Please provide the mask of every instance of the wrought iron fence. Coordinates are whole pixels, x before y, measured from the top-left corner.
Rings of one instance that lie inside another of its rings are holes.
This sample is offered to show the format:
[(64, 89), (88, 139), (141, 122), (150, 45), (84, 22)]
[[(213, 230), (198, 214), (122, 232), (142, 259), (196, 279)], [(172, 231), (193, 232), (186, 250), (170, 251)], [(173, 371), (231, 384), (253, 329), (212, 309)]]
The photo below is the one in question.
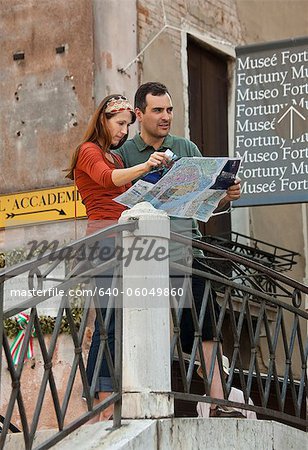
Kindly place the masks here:
[[(308, 314), (301, 308), (304, 296), (308, 294), (308, 287), (266, 266), (240, 255), (207, 243), (194, 241), (192, 246), (203, 250), (205, 257), (202, 261), (203, 270), (192, 269), (192, 274), (206, 281), (203, 299), (199, 306), (192, 301), (190, 305), (194, 336), (190, 355), (185, 355), (182, 348), (181, 323), (184, 309), (187, 304), (187, 296), (191, 296), (191, 270), (184, 264), (172, 264), (173, 268), (183, 273), (184, 279), (182, 300), (171, 296), (174, 334), (172, 340), (171, 351), (173, 364), (178, 364), (179, 381), (173, 388), (175, 399), (193, 402), (201, 402), (232, 406), (238, 408), (255, 411), (259, 418), (271, 418), (303, 429), (307, 428), (307, 355), (308, 351), (307, 330)], [(205, 313), (208, 307), (212, 321), (213, 350), (210, 362), (206, 363), (202, 347), (202, 332)], [(219, 370), (225, 400), (210, 397), (215, 370)], [(235, 380), (242, 391), (245, 399), (245, 404), (234, 403), (227, 400)], [(199, 396), (201, 389), (196, 388), (195, 375), (197, 366), (200, 364), (203, 377), (202, 388), (207, 397)], [(224, 352), (230, 359), (230, 371), (226, 380), (223, 374), (222, 357)], [(211, 265), (213, 260), (224, 262), (228, 267), (228, 272), (221, 273)], [(189, 245), (189, 240), (179, 235), (172, 234), (171, 238), (185, 245)], [(215, 312), (215, 291), (217, 292), (220, 305), (219, 313)], [(250, 397), (254, 399), (254, 406), (247, 404)]]
[[(121, 293), (121, 264), (115, 253), (108, 261), (102, 262), (101, 257), (90, 258), (91, 250), (96, 244), (109, 236), (116, 236), (116, 248), (121, 245), (121, 234), (124, 229), (132, 231), (138, 226), (136, 222), (125, 225), (118, 225), (79, 240), (50, 252), (46, 253), (46, 249), (34, 259), (1, 271), (0, 276), (1, 324), (2, 356), (8, 370), (11, 386), (1, 385), (3, 394), (5, 389), (8, 400), (4, 405), (2, 394), (1, 411), (3, 424), (0, 436), (0, 448), (3, 448), (9, 430), (17, 432), (11, 425), (12, 417), (20, 421), (26, 449), (32, 449), (43, 408), (48, 408), (51, 415), (54, 408), (58, 432), (35, 448), (40, 449), (47, 449), (114, 403), (113, 427), (118, 427), (121, 422), (121, 356), (122, 348), (121, 329), (121, 308), (114, 306), (120, 306), (121, 296), (114, 297), (111, 291), (105, 317), (102, 316), (102, 311), (95, 279), (98, 275), (103, 276), (109, 269), (114, 268), (113, 287), (117, 287), (117, 292)], [(24, 362), (34, 332), (35, 334), (43, 361), (43, 372), (40, 386), (33, 386), (34, 413), (31, 418), (23, 393), (23, 381)], [(69, 375), (67, 376), (63, 398), (60, 398), (53, 365), (62, 322), (64, 315), (71, 338), (73, 357)], [(100, 330), (100, 343), (91, 387), (88, 383), (82, 347), (91, 302), (93, 302)], [(49, 344), (46, 343), (37, 309), (56, 293), (61, 293), (61, 299)], [(18, 361), (14, 360), (6, 330), (3, 326), (4, 320), (21, 313), (29, 310), (22, 332)], [(3, 310), (5, 281), (17, 280), (19, 276), (26, 277), (29, 291), (32, 295), (10, 307)], [(105, 401), (98, 402), (95, 398), (95, 389), (103, 357), (106, 359), (113, 386), (113, 392)], [(85, 412), (78, 417), (68, 418), (69, 403), (72, 398), (77, 372), (80, 377), (82, 386), (76, 394), (84, 397), (86, 402)], [(84, 302), (81, 308), (78, 323), (74, 315), (69, 293), (83, 286)], [(108, 329), (113, 310), (115, 313), (115, 360), (113, 361), (108, 342)], [(55, 270), (64, 260), (74, 261), (63, 277), (58, 278), (53, 275)], [(47, 391), (49, 391), (51, 404), (43, 404)], [(52, 289), (46, 285), (52, 281)], [(2, 374), (5, 369), (2, 364)]]

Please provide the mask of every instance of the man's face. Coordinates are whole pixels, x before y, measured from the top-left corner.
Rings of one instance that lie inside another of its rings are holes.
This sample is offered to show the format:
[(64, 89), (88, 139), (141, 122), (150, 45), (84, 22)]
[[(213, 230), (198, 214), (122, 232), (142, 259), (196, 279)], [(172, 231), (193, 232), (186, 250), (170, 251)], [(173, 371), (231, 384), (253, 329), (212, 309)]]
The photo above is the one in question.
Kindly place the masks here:
[(146, 103), (147, 105), (144, 113), (137, 108), (136, 113), (138, 119), (141, 125), (141, 133), (147, 134), (149, 136), (155, 138), (164, 138), (169, 133), (173, 116), (173, 108), (171, 99), (169, 95), (167, 94), (160, 96), (154, 96), (151, 94), (147, 94), (146, 99)]

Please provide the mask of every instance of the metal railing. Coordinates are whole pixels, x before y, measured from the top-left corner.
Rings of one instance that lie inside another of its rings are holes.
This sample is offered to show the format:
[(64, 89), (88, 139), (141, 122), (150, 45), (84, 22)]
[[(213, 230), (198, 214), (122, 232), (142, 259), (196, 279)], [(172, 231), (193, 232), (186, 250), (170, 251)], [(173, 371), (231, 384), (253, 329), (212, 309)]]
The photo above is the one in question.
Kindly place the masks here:
[[(183, 295), (179, 298), (172, 294), (172, 278), (170, 291), (171, 313), (173, 324), (173, 336), (171, 340), (171, 360), (179, 365), (181, 388), (173, 388), (173, 394), (176, 400), (222, 404), (255, 411), (259, 418), (268, 417), (303, 429), (307, 426), (306, 415), (307, 385), (307, 313), (300, 309), (304, 295), (308, 295), (308, 288), (276, 271), (253, 260), (207, 243), (194, 241), (192, 246), (203, 250), (202, 270), (190, 269), (195, 276), (205, 279), (205, 292), (199, 310), (192, 301), (189, 307), (194, 330), (191, 353), (188, 359), (183, 351), (181, 343), (181, 320), (185, 303), (191, 292), (191, 281), (185, 264), (171, 263), (172, 267), (183, 274)], [(120, 260), (114, 256), (105, 262), (88, 258), (76, 259), (75, 264), (61, 279), (52, 278), (52, 271), (65, 259), (63, 255), (80, 254), (80, 249), (88, 251), (96, 242), (109, 236), (117, 235), (116, 246), (120, 244), (122, 230), (134, 231), (138, 226), (138, 220), (128, 224), (116, 226), (79, 240), (62, 248), (0, 272), (0, 299), (3, 306), (4, 283), (26, 273), (30, 289), (44, 291), (44, 283), (51, 279), (58, 290), (64, 291), (49, 346), (45, 342), (37, 311), (38, 306), (49, 298), (50, 294), (34, 295), (17, 305), (0, 312), (3, 320), (30, 308), (29, 320), (25, 330), (18, 364), (14, 365), (6, 332), (1, 321), (2, 352), (5, 357), (12, 385), (3, 387), (11, 390), (6, 409), (0, 411), (5, 418), (0, 439), (0, 448), (3, 448), (13, 414), (17, 409), (21, 422), (26, 450), (33, 448), (47, 387), (51, 394), (52, 404), (56, 414), (58, 430), (54, 435), (35, 448), (40, 449), (49, 448), (113, 403), (115, 407), (113, 426), (118, 427), (121, 423), (121, 377), (122, 327), (121, 318), (120, 297), (114, 298), (111, 294), (105, 318), (102, 317), (100, 300), (95, 289), (94, 277), (114, 267), (113, 285), (121, 292), (121, 273)], [(44, 362), (44, 372), (37, 396), (33, 417), (29, 417), (22, 390), (23, 362), (34, 329)], [(64, 313), (70, 330), (74, 354), (64, 396), (60, 399), (55, 380), (53, 359)], [(92, 383), (88, 385), (82, 350), (82, 346), (90, 305), (93, 300), (101, 331), (101, 340)], [(79, 417), (68, 422), (67, 412), (77, 371), (81, 377), (87, 411)], [(95, 387), (103, 357), (105, 355), (115, 391), (105, 400), (95, 404)], [(86, 294), (80, 323), (76, 325), (67, 292), (81, 284), (91, 288), (94, 295)], [(212, 318), (213, 350), (210, 365), (206, 366), (202, 350), (202, 328), (207, 304)], [(209, 397), (217, 360), (225, 400)], [(108, 343), (108, 328), (112, 312), (116, 310), (116, 349), (114, 363)], [(237, 378), (244, 395), (245, 404), (238, 404), (227, 400), (232, 386)], [(203, 375), (202, 393), (194, 391), (194, 380), (196, 364), (200, 364)], [(226, 381), (223, 375), (222, 360), (223, 351), (230, 358), (230, 372)], [(190, 240), (172, 233), (172, 239), (184, 245), (192, 245)], [(229, 270), (221, 272), (211, 264), (214, 260), (226, 265)], [(217, 317), (214, 305), (215, 291), (220, 304), (220, 310)], [(249, 397), (253, 397), (254, 406), (248, 404)], [(274, 389), (275, 407), (271, 402)]]
[[(32, 449), (47, 389), (51, 392), (52, 405), (48, 405), (49, 410), (54, 409), (59, 430), (36, 449), (49, 448), (109, 406), (114, 402), (113, 426), (118, 427), (121, 422), (121, 354), (122, 350), (121, 321), (120, 294), (116, 298), (111, 295), (106, 309), (106, 317), (102, 316), (100, 301), (95, 284), (95, 275), (103, 276), (104, 272), (114, 268), (113, 285), (121, 293), (121, 276), (121, 264), (115, 253), (108, 261), (104, 262), (99, 258), (88, 258), (96, 243), (109, 236), (116, 236), (116, 248), (121, 245), (121, 234), (123, 230), (133, 231), (137, 226), (137, 222), (114, 226), (48, 253), (44, 252), (35, 259), (1, 271), (0, 276), (1, 326), (2, 349), (11, 380), (11, 390), (6, 410), (1, 412), (4, 418), (0, 438), (0, 448), (3, 449), (14, 411), (20, 418), (26, 449)], [(44, 363), (44, 372), (40, 386), (33, 386), (34, 392), (38, 392), (33, 417), (29, 418), (28, 409), (23, 397), (22, 384), (22, 377), (27, 350), (33, 333), (35, 333)], [(74, 355), (63, 398), (60, 399), (56, 384), (53, 363), (56, 346), (59, 336), (62, 319), (65, 314), (74, 350)], [(82, 351), (82, 345), (91, 303), (93, 301), (100, 330), (100, 343), (91, 387), (88, 383)], [(3, 326), (3, 320), (29, 309), (28, 322), (23, 331), (23, 338), (18, 361), (14, 364), (6, 331)], [(38, 314), (37, 309), (56, 292), (62, 292), (62, 297), (49, 346), (47, 347)], [(33, 295), (14, 306), (3, 311), (4, 293), (4, 283), (8, 280), (17, 280), (20, 275), (27, 277), (29, 290)], [(67, 411), (78, 369), (82, 380), (83, 395), (86, 401), (87, 412), (67, 423)], [(106, 359), (113, 386), (113, 392), (106, 400), (99, 402), (95, 401), (95, 389), (103, 357)], [(81, 286), (85, 288), (84, 304), (82, 308), (80, 323), (76, 324), (69, 299), (69, 292)], [(113, 361), (108, 343), (108, 328), (113, 310), (115, 313), (115, 361)], [(69, 269), (63, 278), (56, 279), (52, 273), (66, 259), (75, 261), (74, 267)], [(52, 289), (45, 287), (52, 280), (53, 284)], [(10, 387), (1, 385), (1, 389), (7, 391)]]
[(215, 236), (207, 235), (202, 238), (203, 241), (221, 247), (225, 248), (235, 253), (241, 254), (246, 257), (255, 261), (259, 261), (263, 265), (269, 267), (279, 272), (290, 270), (296, 263), (295, 259), (299, 254), (291, 250), (257, 239), (251, 237), (237, 232), (231, 232), (230, 237), (223, 234), (219, 236)]
[[(198, 309), (192, 301), (191, 313), (194, 329), (194, 337), (189, 358), (183, 352), (181, 341), (181, 321), (185, 305), (183, 300), (172, 297), (172, 315), (174, 330), (171, 348), (172, 359), (177, 361), (179, 367), (181, 386), (174, 389), (175, 399), (193, 402), (203, 402), (230, 406), (255, 411), (259, 418), (271, 418), (303, 429), (307, 429), (307, 400), (308, 396), (307, 373), (307, 355), (308, 351), (307, 330), (308, 314), (301, 308), (304, 295), (308, 295), (308, 287), (272, 269), (245, 257), (210, 244), (194, 241), (192, 246), (203, 250), (205, 257), (202, 261), (204, 270), (188, 269), (182, 264), (173, 263), (171, 267), (182, 272), (185, 278), (183, 299), (187, 297), (191, 291), (190, 273), (205, 280), (206, 286), (202, 302)], [(202, 330), (206, 307), (210, 310), (214, 346), (210, 364), (206, 365), (202, 350)], [(218, 366), (225, 400), (209, 397), (213, 380), (215, 362)], [(232, 386), (236, 378), (245, 398), (245, 405), (227, 401)], [(200, 363), (203, 375), (203, 387), (207, 397), (197, 395), (194, 389), (194, 380), (196, 368)], [(230, 372), (227, 378), (223, 375), (222, 358), (224, 352), (230, 359)], [(228, 275), (212, 268), (213, 260), (222, 262), (228, 266)], [(220, 293), (220, 312), (215, 314), (213, 287)], [(191, 241), (179, 235), (172, 234), (172, 239), (189, 247)], [(247, 404), (250, 397), (254, 399), (254, 406)]]

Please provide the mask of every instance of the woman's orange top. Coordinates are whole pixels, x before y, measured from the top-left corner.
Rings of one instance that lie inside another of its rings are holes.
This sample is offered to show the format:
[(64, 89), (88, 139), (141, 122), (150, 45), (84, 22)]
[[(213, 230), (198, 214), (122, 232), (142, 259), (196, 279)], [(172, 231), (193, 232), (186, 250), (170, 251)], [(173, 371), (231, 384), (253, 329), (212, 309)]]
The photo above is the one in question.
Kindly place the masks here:
[(115, 168), (124, 168), (123, 162), (119, 156), (113, 155), (119, 166), (117, 167), (107, 159), (103, 151), (95, 144), (91, 142), (87, 142), (80, 147), (77, 163), (75, 169), (75, 181), (83, 202), (86, 208), (86, 212), (89, 220), (99, 220), (111, 222), (116, 222), (119, 218), (122, 212), (128, 208), (112, 200), (127, 190), (131, 185), (131, 183), (118, 187), (112, 181), (112, 173)]

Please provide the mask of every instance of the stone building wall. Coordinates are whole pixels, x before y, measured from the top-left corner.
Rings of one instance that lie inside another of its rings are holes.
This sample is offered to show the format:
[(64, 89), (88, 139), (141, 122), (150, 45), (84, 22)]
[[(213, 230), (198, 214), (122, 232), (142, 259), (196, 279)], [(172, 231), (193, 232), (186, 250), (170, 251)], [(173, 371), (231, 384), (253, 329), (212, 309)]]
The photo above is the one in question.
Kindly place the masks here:
[(69, 153), (77, 144), (84, 129), (93, 106), (93, 47), (92, 0), (56, 0), (52, 2), (45, 0), (38, 2), (15, 0), (8, 2), (1, 0), (0, 16), (1, 28), (0, 71), (1, 121), (0, 138), (0, 194), (54, 186), (66, 184), (62, 170), (67, 167)]
[[(187, 88), (187, 70), (186, 41), (188, 33), (203, 42), (207, 42), (215, 47), (223, 47), (232, 48), (241, 41), (241, 29), (237, 14), (236, 4), (232, 1), (182, 0), (175, 2), (171, 0), (152, 0), (148, 1), (138, 0), (137, 4), (138, 18), (138, 35), (139, 51), (145, 50), (140, 57), (140, 81), (159, 80), (167, 85), (172, 95), (175, 113), (172, 130), (174, 134), (184, 134), (189, 138)], [(154, 37), (153, 43), (149, 44)]]

